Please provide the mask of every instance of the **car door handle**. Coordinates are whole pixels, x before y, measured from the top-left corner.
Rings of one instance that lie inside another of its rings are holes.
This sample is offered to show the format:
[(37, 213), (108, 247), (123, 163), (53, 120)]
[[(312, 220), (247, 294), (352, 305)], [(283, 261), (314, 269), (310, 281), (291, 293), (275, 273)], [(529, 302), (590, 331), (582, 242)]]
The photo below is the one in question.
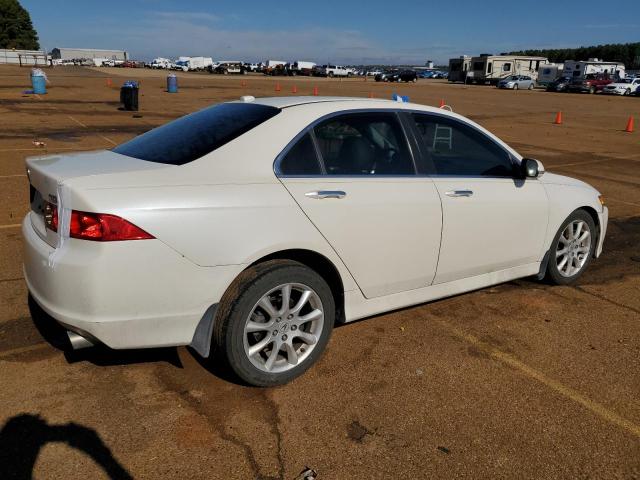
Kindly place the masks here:
[(473, 195), (473, 191), (469, 190), (455, 190), (453, 191), (449, 191), (445, 192), (446, 195), (452, 197), (469, 197)]
[(309, 198), (319, 199), (323, 199), (332, 198), (341, 199), (346, 196), (346, 192), (337, 190), (323, 190), (319, 191), (313, 191), (305, 193), (305, 196)]

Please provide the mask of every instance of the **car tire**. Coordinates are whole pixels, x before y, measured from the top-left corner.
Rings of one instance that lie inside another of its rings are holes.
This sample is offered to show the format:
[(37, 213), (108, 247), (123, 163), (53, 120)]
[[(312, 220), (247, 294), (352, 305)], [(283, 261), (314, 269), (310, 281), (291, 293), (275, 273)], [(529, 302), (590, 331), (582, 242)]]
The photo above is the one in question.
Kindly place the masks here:
[(328, 77), (332, 78), (334, 77), (334, 73), (333, 72), (329, 72)]
[[(574, 283), (584, 272), (592, 260), (597, 241), (597, 231), (593, 218), (585, 210), (579, 209), (571, 214), (560, 227), (553, 240), (549, 252), (549, 257), (546, 274), (549, 280), (556, 285), (566, 285)], [(581, 241), (580, 238), (588, 231), (588, 237)], [(577, 238), (574, 236), (577, 231)]]
[(596, 92), (596, 87), (592, 86), (591, 86), (588, 91), (589, 94), (595, 94)]
[(630, 89), (626, 89), (624, 93), (623, 92), (623, 96), (629, 96), (631, 94), (631, 90)]
[(417, 83), (418, 79), (417, 78), (413, 78), (413, 81), (412, 79), (413, 83)]
[(516, 83), (515, 83), (513, 88), (515, 89), (513, 90), (519, 90), (519, 85)]
[[(289, 260), (271, 260), (249, 268), (243, 272), (225, 294), (220, 302), (212, 337), (212, 345), (217, 357), (224, 361), (242, 381), (254, 386), (265, 387), (285, 384), (304, 373), (319, 359), (329, 340), (335, 319), (335, 302), (330, 288), (319, 274), (303, 264)], [(286, 288), (289, 288), (289, 302), (285, 308), (282, 301)], [(302, 306), (298, 305), (304, 294), (307, 298)], [(304, 321), (305, 316), (312, 316), (312, 320)]]
[(533, 83), (530, 83), (528, 89), (529, 90), (533, 90), (534, 88), (534, 87)]

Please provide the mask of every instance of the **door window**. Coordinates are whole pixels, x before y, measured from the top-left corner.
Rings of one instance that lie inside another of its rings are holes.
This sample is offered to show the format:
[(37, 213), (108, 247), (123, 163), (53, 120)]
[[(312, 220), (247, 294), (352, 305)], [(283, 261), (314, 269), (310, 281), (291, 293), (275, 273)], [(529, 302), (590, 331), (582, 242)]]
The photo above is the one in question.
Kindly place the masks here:
[(463, 176), (512, 177), (514, 172), (510, 157), (506, 151), (483, 133), (456, 120), (436, 115), (413, 114), (422, 148), (425, 153), (427, 161), (436, 175)]
[(316, 126), (314, 130), (319, 152), (327, 175), (406, 175), (415, 173), (411, 154), (404, 133), (396, 115), (392, 113), (367, 112), (342, 115), (330, 118)]
[(321, 170), (314, 145), (310, 134), (306, 133), (285, 155), (280, 162), (279, 169), (279, 173), (283, 175), (317, 175), (321, 174)]

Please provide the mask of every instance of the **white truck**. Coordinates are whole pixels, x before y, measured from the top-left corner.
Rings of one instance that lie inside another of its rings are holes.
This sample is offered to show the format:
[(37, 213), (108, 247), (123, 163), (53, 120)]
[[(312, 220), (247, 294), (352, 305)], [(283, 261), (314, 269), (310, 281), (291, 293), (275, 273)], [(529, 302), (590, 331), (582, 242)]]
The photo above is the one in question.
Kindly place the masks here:
[(303, 61), (294, 61), (290, 66), (290, 70), (289, 71), (292, 76), (298, 75), (305, 75), (310, 76), (316, 64), (315, 62)]
[(170, 69), (172, 65), (172, 63), (169, 59), (161, 57), (158, 57), (153, 60), (150, 64), (150, 68), (155, 69)]
[(322, 65), (314, 69), (314, 76), (337, 77), (347, 77), (351, 75), (350, 71), (346, 68), (342, 66), (332, 65)]
[(179, 57), (178, 61), (175, 62), (175, 68), (184, 71), (201, 71), (207, 69), (209, 66), (213, 65), (213, 61), (211, 57)]

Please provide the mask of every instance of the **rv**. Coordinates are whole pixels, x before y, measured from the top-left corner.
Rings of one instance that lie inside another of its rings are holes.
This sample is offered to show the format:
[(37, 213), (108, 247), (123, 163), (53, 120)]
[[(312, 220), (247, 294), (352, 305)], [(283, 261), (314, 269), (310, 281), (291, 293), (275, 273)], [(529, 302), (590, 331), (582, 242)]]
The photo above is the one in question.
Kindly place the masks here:
[(540, 66), (538, 70), (537, 85), (542, 86), (547, 86), (559, 78), (563, 75), (563, 71), (564, 65), (556, 63), (551, 63)]
[(589, 75), (602, 75), (610, 77), (614, 79), (620, 79), (625, 78), (625, 68), (624, 64), (617, 62), (608, 62), (593, 58), (592, 58), (586, 61), (578, 61), (568, 60), (564, 62), (564, 74), (570, 76), (575, 80), (579, 80)]
[(546, 57), (523, 56), (503, 55), (482, 55), (471, 59), (471, 68), (474, 83), (489, 83), (495, 85), (502, 79), (512, 75), (521, 75), (530, 76), (533, 80), (537, 80), (537, 73), (540, 66), (549, 63)]
[(448, 78), (449, 82), (465, 82), (469, 71), (471, 66), (471, 56), (464, 55), (457, 58), (453, 58), (449, 60), (449, 74)]

